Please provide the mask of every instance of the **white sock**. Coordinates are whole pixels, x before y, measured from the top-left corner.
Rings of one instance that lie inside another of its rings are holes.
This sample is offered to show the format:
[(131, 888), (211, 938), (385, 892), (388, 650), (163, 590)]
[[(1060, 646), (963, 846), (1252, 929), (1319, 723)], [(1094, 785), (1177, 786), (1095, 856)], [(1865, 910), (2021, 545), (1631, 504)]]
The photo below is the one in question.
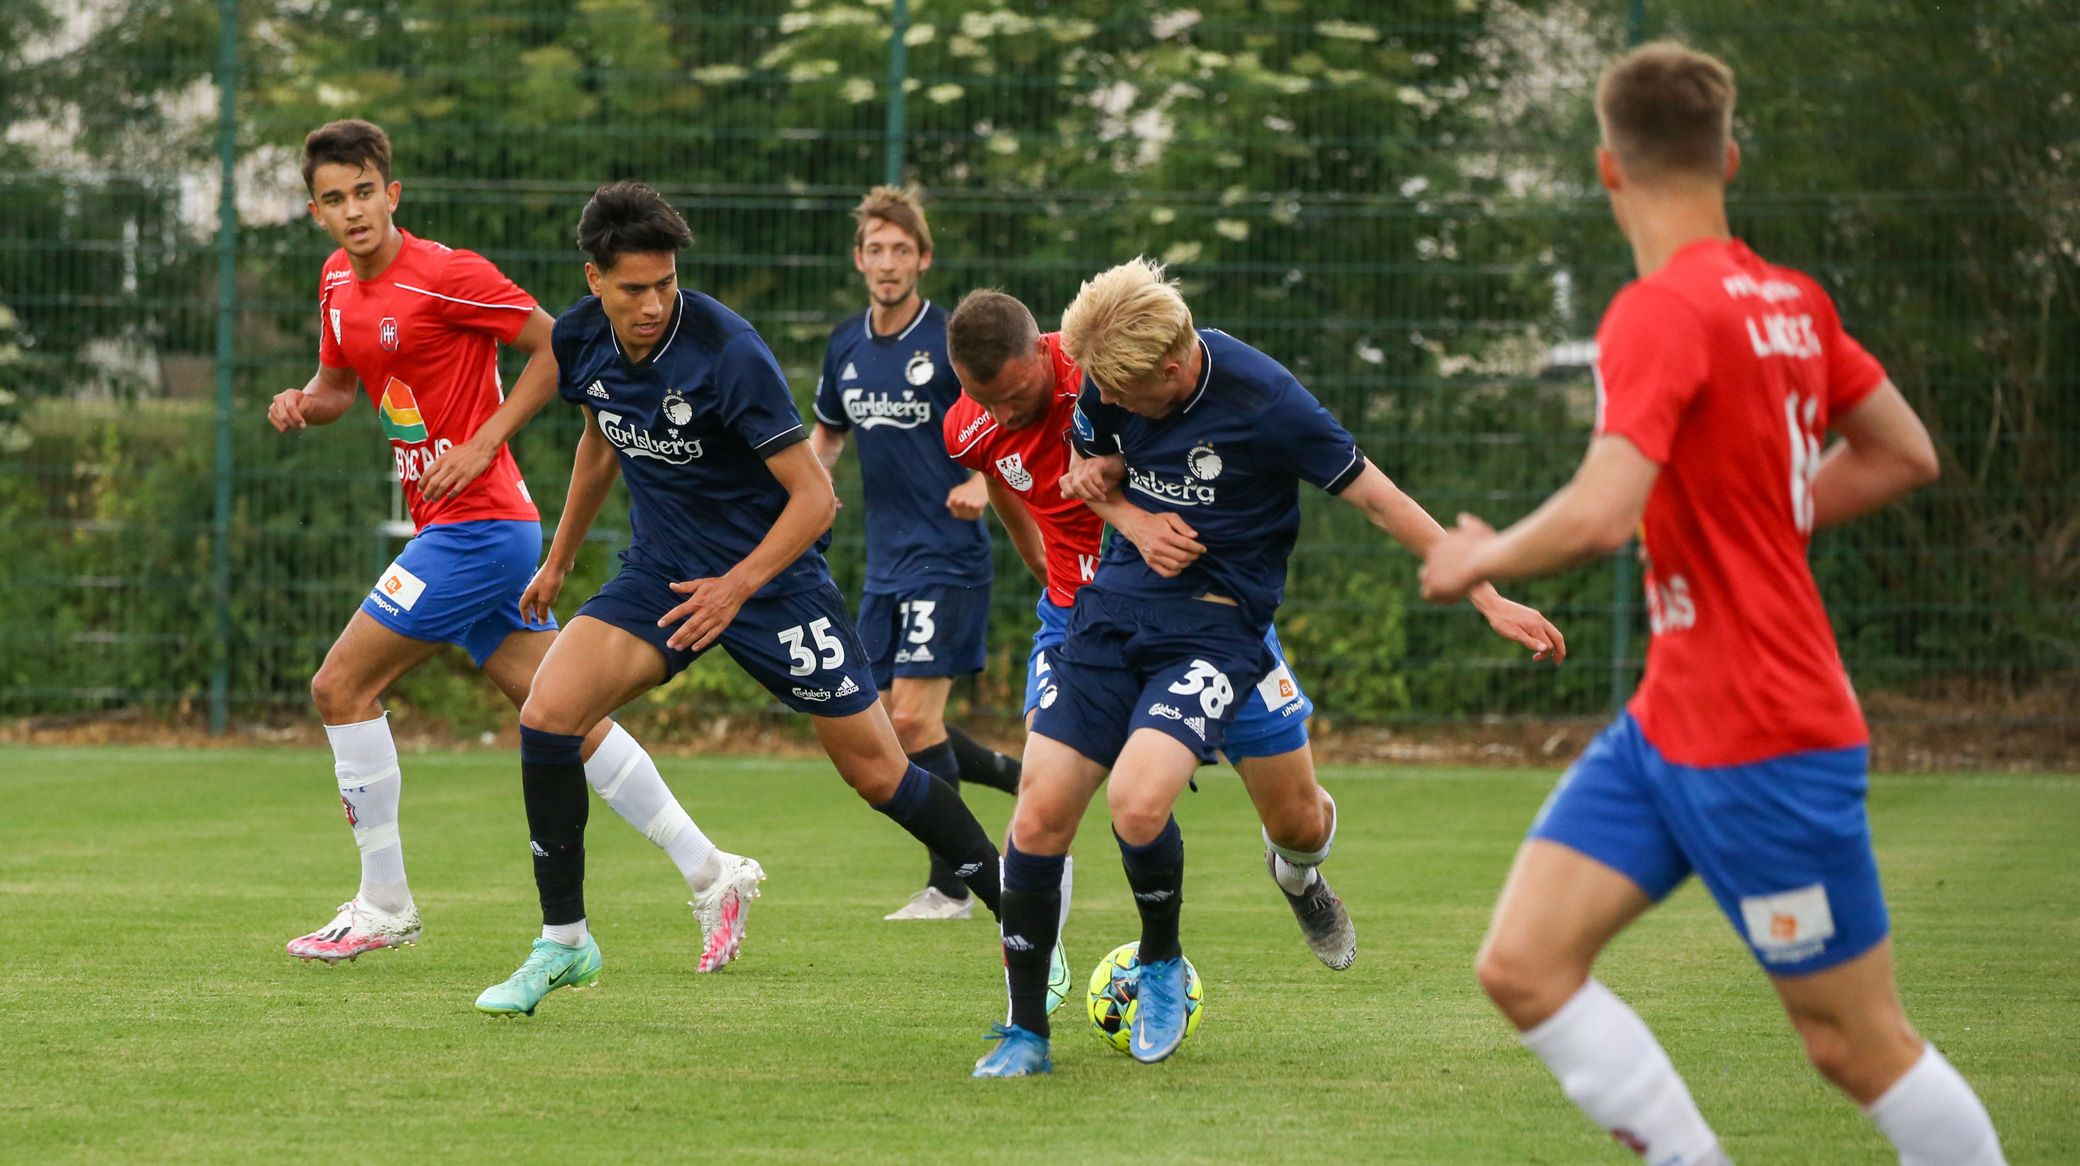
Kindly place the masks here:
[(1648, 1166), (1693, 1166), (1722, 1160), (1723, 1152), (1668, 1057), (1639, 1016), (1593, 977), (1551, 1018), (1521, 1036), (1522, 1041), (1558, 1078), (1564, 1093), (1595, 1122), (1644, 1158)]
[(585, 918), (574, 923), (553, 925), (544, 923), (541, 937), (567, 947), (577, 947), (584, 944), (589, 935)]
[(385, 715), (353, 724), (324, 726), (335, 757), (335, 775), (362, 862), (362, 880), (356, 898), (381, 910), (400, 913), (412, 904), (406, 879), (398, 823), (401, 777), (395, 745)]
[(1981, 1101), (1969, 1085), (1930, 1042), (1914, 1065), (1865, 1111), (1898, 1151), (1901, 1166), (2004, 1166), (2005, 1162), (1996, 1132)]
[(585, 766), (587, 780), (619, 816), (666, 852), (694, 892), (706, 889), (720, 872), (715, 860), (716, 848), (675, 799), (649, 755), (625, 729), (615, 723)]
[(1267, 830), (1263, 831), (1264, 842), (1274, 855), (1273, 876), (1283, 890), (1292, 895), (1299, 895), (1305, 892), (1318, 876), (1316, 869), (1328, 857), (1333, 846), (1337, 824), (1337, 811), (1333, 799), (1324, 791), (1323, 796), (1330, 801), (1330, 828), (1328, 838), (1318, 851), (1302, 851), (1278, 845), (1270, 837)]

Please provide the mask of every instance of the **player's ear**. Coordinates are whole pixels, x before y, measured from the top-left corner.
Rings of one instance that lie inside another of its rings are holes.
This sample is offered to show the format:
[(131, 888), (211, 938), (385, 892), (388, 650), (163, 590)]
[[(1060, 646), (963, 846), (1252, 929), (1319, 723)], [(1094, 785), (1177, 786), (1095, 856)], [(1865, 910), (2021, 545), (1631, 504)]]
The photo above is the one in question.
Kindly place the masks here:
[(1738, 171), (1740, 162), (1740, 152), (1737, 143), (1729, 138), (1726, 148), (1725, 162), (1722, 181), (1728, 185), (1733, 181)]
[(1602, 187), (1610, 191), (1618, 191), (1624, 184), (1624, 175), (1615, 154), (1607, 146), (1599, 145), (1595, 154), (1598, 178)]
[(856, 271), (865, 274), (866, 270), (862, 249), (856, 244), (852, 251), (852, 258)]
[(932, 262), (932, 252), (928, 250), (921, 252), (918, 271), (921, 273), (929, 270)]
[(394, 212), (399, 205), (401, 194), (401, 182), (393, 180), (386, 187), (387, 204), (389, 211)]
[(588, 260), (585, 265), (585, 272), (589, 290), (593, 295), (597, 296), (601, 294), (602, 284), (602, 274), (597, 266), (592, 262)]

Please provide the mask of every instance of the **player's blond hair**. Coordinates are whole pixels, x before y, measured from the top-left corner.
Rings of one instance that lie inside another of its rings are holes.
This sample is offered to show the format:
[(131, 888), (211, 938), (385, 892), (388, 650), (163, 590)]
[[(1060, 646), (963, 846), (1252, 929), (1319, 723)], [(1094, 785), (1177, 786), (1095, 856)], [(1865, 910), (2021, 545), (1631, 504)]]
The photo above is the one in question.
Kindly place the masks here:
[(1063, 314), (1060, 331), (1063, 350), (1100, 385), (1111, 386), (1139, 382), (1156, 373), (1167, 360), (1183, 358), (1196, 336), (1192, 314), (1174, 281), (1166, 277), (1164, 265), (1143, 256), (1110, 269), (1084, 282), (1073, 302)]
[(933, 242), (921, 195), (916, 187), (883, 185), (872, 188), (851, 213), (856, 222), (855, 246), (862, 245), (872, 224), (877, 221), (893, 224), (912, 236), (921, 255), (930, 255), (933, 250)]
[(1636, 47), (1609, 66), (1601, 76), (1596, 93), (1596, 111), (1605, 143), (1628, 172), (1639, 178), (1675, 177), (1717, 179), (1723, 177), (1737, 90), (1732, 71), (1719, 59), (1672, 41), (1658, 41)]

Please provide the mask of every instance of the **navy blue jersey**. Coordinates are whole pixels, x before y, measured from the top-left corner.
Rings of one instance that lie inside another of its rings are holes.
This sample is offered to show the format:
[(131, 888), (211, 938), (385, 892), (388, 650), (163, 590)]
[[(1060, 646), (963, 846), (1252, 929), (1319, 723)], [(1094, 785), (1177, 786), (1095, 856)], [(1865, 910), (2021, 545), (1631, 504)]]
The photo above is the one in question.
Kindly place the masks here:
[(864, 490), (867, 536), (865, 592), (887, 594), (929, 585), (981, 586), (993, 578), (989, 537), (984, 521), (954, 519), (945, 505), (947, 493), (970, 475), (948, 456), (940, 421), (962, 394), (946, 352), (946, 311), (925, 301), (910, 324), (892, 336), (873, 335), (868, 311), (849, 317), (834, 329), (827, 347), (813, 408), (819, 421), (839, 431), (855, 431)]
[(1239, 601), (1254, 622), (1267, 625), (1282, 598), (1287, 565), (1300, 525), (1297, 484), (1303, 480), (1335, 494), (1357, 479), (1365, 464), (1350, 433), (1277, 361), (1222, 332), (1205, 328), (1199, 334), (1205, 365), (1196, 389), (1183, 405), (1163, 418), (1150, 419), (1104, 403), (1086, 375), (1072, 425), (1078, 449), (1088, 456), (1121, 452), (1127, 464), (1127, 499), (1145, 510), (1177, 512), (1207, 551), (1175, 579), (1165, 579), (1148, 567), (1135, 547), (1116, 532), (1110, 536), (1092, 586), (1143, 599), (1193, 598), (1210, 592)]
[[(630, 493), (633, 540), (622, 559), (676, 580), (720, 576), (737, 565), (767, 536), (788, 501), (788, 493), (766, 466), (765, 459), (807, 437), (777, 362), (750, 324), (707, 294), (682, 289), (663, 339), (641, 362), (626, 358), (597, 297), (585, 297), (557, 319), (551, 336), (563, 399), (588, 407), (591, 420), (616, 450)], [(829, 543), (827, 534), (756, 593), (760, 598), (797, 594), (830, 581), (821, 551)]]

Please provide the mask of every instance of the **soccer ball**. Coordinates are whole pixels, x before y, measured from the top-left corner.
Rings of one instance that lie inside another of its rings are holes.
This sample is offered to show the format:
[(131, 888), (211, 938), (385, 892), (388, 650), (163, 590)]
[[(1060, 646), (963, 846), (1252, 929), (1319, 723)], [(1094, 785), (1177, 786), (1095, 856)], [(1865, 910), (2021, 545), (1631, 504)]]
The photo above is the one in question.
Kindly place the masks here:
[[(1119, 946), (1106, 955), (1092, 972), (1088, 987), (1087, 1011), (1097, 1037), (1121, 1053), (1130, 1051), (1130, 1029), (1137, 1003), (1138, 980), (1141, 971), (1137, 941)], [(1204, 992), (1202, 983), (1194, 966), (1187, 958), (1184, 964), (1186, 976), (1186, 1037), (1190, 1037), (1200, 1023)]]

